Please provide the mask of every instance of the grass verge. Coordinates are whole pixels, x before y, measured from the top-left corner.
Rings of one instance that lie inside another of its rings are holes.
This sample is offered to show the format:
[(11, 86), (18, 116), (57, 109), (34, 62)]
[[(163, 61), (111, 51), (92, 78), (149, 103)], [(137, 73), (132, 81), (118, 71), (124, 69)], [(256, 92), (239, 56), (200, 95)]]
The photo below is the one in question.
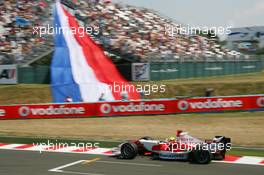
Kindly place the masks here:
[(115, 147), (121, 143), (122, 142), (106, 141), (100, 141), (90, 140), (72, 139), (63, 139), (57, 138), (59, 139), (51, 138), (44, 138), (18, 137), (10, 137), (0, 136), (0, 143), (8, 143), (13, 144), (11, 143), (23, 144), (27, 144), (46, 143), (47, 145), (48, 141), (50, 143), (69, 143), (67, 144), (73, 143), (77, 143), (75, 144), (82, 143), (100, 143), (100, 147), (105, 148), (111, 148)]
[(244, 149), (238, 148), (233, 148), (227, 153), (230, 155), (245, 156), (251, 156), (264, 157), (264, 148), (260, 150), (261, 149), (242, 148)]
[[(169, 98), (179, 96), (204, 96), (206, 88), (211, 88), (215, 90), (213, 95), (218, 96), (238, 95), (257, 94), (264, 94), (264, 71), (261, 72), (235, 75), (219, 76), (215, 77), (195, 78), (185, 79), (169, 80), (150, 82), (132, 82), (135, 84), (145, 85), (145, 90), (149, 92), (149, 87), (154, 84), (159, 86), (164, 84), (166, 87), (166, 91), (163, 93), (152, 93), (144, 97), (148, 99), (159, 98)], [(0, 91), (5, 93), (0, 93), (0, 105), (9, 104), (17, 104), (40, 103), (47, 103), (52, 102), (51, 90), (49, 85), (27, 84), (20, 84), (16, 85), (0, 85)]]
[(198, 138), (209, 139), (217, 135), (223, 135), (231, 138), (234, 145), (248, 146), (253, 147), (263, 147), (264, 143), (264, 134), (263, 130), (264, 120), (264, 112), (242, 112), (240, 113), (224, 113), (202, 114), (188, 114), (166, 115), (142, 116), (107, 117), (101, 118), (86, 118), (64, 119), (53, 119), (31, 120), (4, 120), (0, 121), (0, 136), (19, 137), (48, 138), (64, 139), (95, 140), (106, 140), (117, 141), (129, 139), (137, 139), (144, 136), (150, 136), (162, 140), (166, 139), (167, 137), (175, 135), (176, 130), (182, 130), (187, 131), (192, 135)]

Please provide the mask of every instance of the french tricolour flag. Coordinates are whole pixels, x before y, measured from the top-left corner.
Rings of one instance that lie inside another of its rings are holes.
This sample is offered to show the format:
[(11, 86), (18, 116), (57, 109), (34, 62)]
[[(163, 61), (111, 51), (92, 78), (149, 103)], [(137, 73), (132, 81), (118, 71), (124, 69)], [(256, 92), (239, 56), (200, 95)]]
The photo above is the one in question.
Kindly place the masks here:
[[(94, 102), (98, 101), (100, 97), (107, 101), (121, 100), (121, 94), (122, 89), (118, 90), (117, 85), (124, 86), (128, 85), (131, 86), (120, 74), (113, 63), (111, 61), (104, 53), (101, 47), (96, 44), (87, 34), (83, 35), (83, 32), (68, 32), (72, 29), (78, 29), (79, 25), (77, 21), (64, 7), (60, 2), (56, 2), (56, 6), (54, 9), (54, 21), (55, 45), (55, 50), (51, 66), (51, 85), (54, 102), (65, 102), (65, 99), (69, 97), (72, 98), (73, 102)], [(129, 100), (136, 100), (140, 98), (138, 93), (135, 91), (127, 91)], [(115, 83), (116, 88), (113, 87)]]

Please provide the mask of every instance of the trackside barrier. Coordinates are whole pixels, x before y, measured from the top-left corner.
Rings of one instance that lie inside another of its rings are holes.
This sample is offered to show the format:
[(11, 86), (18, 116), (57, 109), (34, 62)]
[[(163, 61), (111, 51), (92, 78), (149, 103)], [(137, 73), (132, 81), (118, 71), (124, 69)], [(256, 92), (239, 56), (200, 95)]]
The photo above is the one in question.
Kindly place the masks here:
[(0, 106), (0, 119), (33, 119), (56, 118), (94, 117), (107, 116), (137, 115), (166, 114), (189, 113), (213, 112), (236, 111), (257, 111), (264, 110), (264, 94), (259, 95), (245, 96), (210, 97), (212, 98), (192, 98), (168, 100), (158, 100), (118, 102), (109, 102), (87, 103), (58, 104), (45, 104), (23, 105)]

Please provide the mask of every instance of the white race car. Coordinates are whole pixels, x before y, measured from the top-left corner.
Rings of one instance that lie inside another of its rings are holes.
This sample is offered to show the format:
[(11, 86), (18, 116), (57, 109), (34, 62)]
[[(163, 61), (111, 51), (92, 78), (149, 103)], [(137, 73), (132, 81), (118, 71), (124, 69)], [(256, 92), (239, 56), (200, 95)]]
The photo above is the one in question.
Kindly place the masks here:
[(200, 164), (206, 164), (210, 163), (212, 159), (217, 160), (223, 160), (225, 157), (226, 151), (231, 149), (231, 139), (223, 136), (216, 136), (212, 139), (203, 141), (194, 137), (190, 136), (187, 132), (177, 131), (176, 138), (172, 137), (164, 141), (156, 140), (149, 137), (144, 137), (138, 140), (133, 141), (125, 142), (121, 144), (116, 148), (112, 150), (115, 155), (121, 158), (126, 159), (132, 159), (139, 155), (151, 156), (154, 159), (159, 159), (182, 160), (188, 160), (188, 161)]

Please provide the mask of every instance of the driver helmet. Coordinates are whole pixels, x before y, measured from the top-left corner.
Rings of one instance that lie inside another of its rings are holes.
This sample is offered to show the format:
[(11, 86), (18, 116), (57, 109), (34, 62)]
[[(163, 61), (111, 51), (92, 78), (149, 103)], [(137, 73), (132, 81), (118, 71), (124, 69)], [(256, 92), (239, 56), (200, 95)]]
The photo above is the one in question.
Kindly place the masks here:
[(174, 137), (169, 137), (168, 140), (168, 141), (172, 142), (170, 141), (176, 141), (176, 138)]

